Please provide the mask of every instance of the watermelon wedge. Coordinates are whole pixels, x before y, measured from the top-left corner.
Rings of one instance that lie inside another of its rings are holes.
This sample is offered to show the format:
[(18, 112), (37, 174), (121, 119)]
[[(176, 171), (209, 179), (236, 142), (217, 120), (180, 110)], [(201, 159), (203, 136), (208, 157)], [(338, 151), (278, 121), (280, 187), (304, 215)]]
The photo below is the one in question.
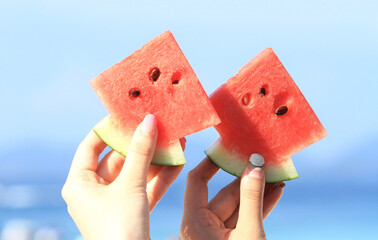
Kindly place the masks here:
[(180, 165), (186, 162), (178, 139), (188, 135), (218, 124), (220, 120), (201, 84), (178, 45), (171, 32), (167, 31), (146, 44), (140, 49), (94, 78), (90, 83), (110, 114), (110, 115), (94, 127), (96, 134), (105, 142), (116, 151), (124, 155), (127, 155), (128, 143), (136, 128), (147, 114), (152, 114), (157, 118), (158, 134), (158, 141), (153, 161), (154, 164), (171, 165)]
[[(106, 144), (114, 150), (121, 154), (125, 156), (127, 155), (128, 147), (131, 141), (132, 134), (123, 131), (113, 119), (108, 115), (95, 126), (93, 130)], [(179, 140), (175, 140), (170, 142), (158, 142), (155, 151), (154, 156), (151, 163), (161, 165), (181, 165), (186, 163), (185, 157)]]
[(266, 182), (275, 182), (293, 179), (299, 177), (291, 159), (292, 155), (313, 143), (325, 137), (327, 133), (312, 109), (272, 49), (268, 48), (264, 50), (249, 62), (233, 77), (215, 91), (210, 97), (211, 102), (216, 110), (222, 122), (214, 127), (221, 136), (204, 151), (212, 161), (224, 170), (236, 176), (241, 176), (248, 163), (249, 156), (253, 153), (260, 153), (265, 159)]

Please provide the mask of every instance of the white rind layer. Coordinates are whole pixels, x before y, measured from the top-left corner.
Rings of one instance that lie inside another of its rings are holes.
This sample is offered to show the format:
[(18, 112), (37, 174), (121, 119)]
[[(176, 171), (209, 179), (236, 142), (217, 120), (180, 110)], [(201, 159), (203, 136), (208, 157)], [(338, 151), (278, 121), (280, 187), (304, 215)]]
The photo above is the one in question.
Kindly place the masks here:
[[(107, 116), (96, 125), (93, 130), (107, 145), (115, 151), (125, 156), (127, 155), (128, 148), (132, 138), (133, 133), (127, 134), (122, 134), (113, 124), (109, 116)], [(169, 144), (169, 146), (163, 148), (157, 145), (155, 151), (154, 156), (151, 163), (158, 165), (171, 165), (169, 166), (178, 165), (182, 165), (186, 163), (185, 157), (179, 140), (175, 140)]]
[[(214, 163), (225, 171), (229, 173), (238, 177), (241, 177), (243, 173), (249, 162), (249, 158), (246, 158), (235, 151), (230, 151), (225, 147), (223, 146), (221, 137), (219, 137), (204, 151), (207, 155)], [(289, 159), (281, 160), (281, 164), (272, 165), (267, 158), (264, 166), (265, 178), (266, 182), (277, 182), (290, 180), (298, 178), (298, 174), (290, 157)]]

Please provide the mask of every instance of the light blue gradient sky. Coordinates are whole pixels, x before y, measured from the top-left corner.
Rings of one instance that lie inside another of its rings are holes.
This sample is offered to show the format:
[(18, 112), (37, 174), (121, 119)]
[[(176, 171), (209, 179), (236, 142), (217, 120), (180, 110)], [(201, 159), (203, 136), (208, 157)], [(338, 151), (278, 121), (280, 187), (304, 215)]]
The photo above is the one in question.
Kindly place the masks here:
[[(378, 5), (377, 1), (287, 1), (192, 1), (188, 2), (178, 1), (45, 1), (1, 1), (0, 6), (0, 77), (1, 81), (0, 102), (3, 116), (0, 120), (2, 137), (0, 141), (1, 150), (33, 141), (40, 141), (56, 145), (79, 142), (89, 129), (105, 115), (106, 111), (87, 82), (107, 68), (130, 54), (152, 38), (168, 29), (172, 31), (206, 90), (209, 94), (266, 46), (273, 48), (312, 106), (330, 134), (326, 139), (304, 151), (318, 157), (318, 167), (333, 163), (322, 162), (323, 157), (336, 155), (359, 144), (376, 140), (378, 129), (377, 95), (378, 91)], [(216, 134), (211, 130), (200, 134), (198, 139), (206, 138), (210, 141)]]

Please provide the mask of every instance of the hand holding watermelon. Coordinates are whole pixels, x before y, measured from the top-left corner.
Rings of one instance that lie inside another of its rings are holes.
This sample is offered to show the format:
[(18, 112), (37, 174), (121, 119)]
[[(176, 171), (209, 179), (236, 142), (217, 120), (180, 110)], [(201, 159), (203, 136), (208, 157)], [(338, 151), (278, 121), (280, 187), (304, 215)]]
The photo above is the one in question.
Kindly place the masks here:
[[(209, 99), (196, 76), (171, 33), (167, 31), (148, 43), (128, 57), (108, 69), (93, 79), (91, 84), (110, 114), (96, 125), (77, 150), (68, 179), (62, 191), (62, 195), (68, 204), (68, 210), (86, 239), (149, 239), (149, 214), (181, 171), (185, 161), (181, 138), (214, 125), (220, 136), (212, 145), (205, 150), (208, 157), (189, 174), (185, 196), (181, 235), (182, 239), (266, 239), (262, 222), (273, 209), (282, 195), (283, 181), (299, 177), (290, 157), (305, 147), (325, 137), (327, 133), (302, 94), (271, 48), (266, 49), (248, 63), (233, 77), (215, 91)], [(207, 183), (220, 168), (232, 174), (240, 177), (223, 189), (207, 204)], [(250, 153), (260, 153), (265, 161), (264, 172), (261, 166), (247, 164)], [(98, 157), (107, 145), (114, 149), (98, 163)], [(157, 165), (181, 165), (174, 167)], [(139, 125), (144, 116), (143, 124)]]
[(62, 190), (62, 195), (68, 206), (68, 210), (85, 239), (150, 239), (149, 228), (149, 214), (181, 171), (184, 166), (160, 166), (150, 165), (155, 150), (157, 135), (156, 119), (152, 115), (148, 115), (136, 130), (130, 144), (127, 159), (116, 152), (111, 151), (98, 163), (98, 157), (107, 146), (92, 130), (79, 146), (76, 153), (66, 182)]
[(207, 158), (206, 158), (194, 169), (188, 174), (186, 190), (185, 193), (183, 218), (180, 233), (181, 239), (233, 239), (237, 240), (242, 239), (266, 239), (263, 225), (263, 221), (275, 207), (282, 195), (283, 191), (284, 183), (269, 183), (265, 184), (265, 175), (261, 165), (259, 166), (253, 165), (252, 156), (250, 162), (241, 179), (237, 178), (222, 190), (208, 203), (208, 193), (207, 184), (220, 168)]

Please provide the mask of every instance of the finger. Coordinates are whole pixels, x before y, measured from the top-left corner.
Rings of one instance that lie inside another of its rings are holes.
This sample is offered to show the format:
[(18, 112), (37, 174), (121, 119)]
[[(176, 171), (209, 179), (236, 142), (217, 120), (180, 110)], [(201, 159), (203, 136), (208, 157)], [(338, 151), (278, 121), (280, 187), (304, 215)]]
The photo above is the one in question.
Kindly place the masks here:
[(284, 183), (282, 182), (276, 182), (274, 183), (267, 183), (265, 184), (264, 197), (270, 193), (272, 192), (276, 185), (281, 184), (279, 183)]
[(99, 176), (100, 176), (109, 183), (113, 182), (118, 176), (122, 168), (125, 161), (125, 157), (117, 152), (113, 150), (111, 150), (111, 151), (107, 153), (99, 163), (96, 171)]
[[(147, 178), (147, 182), (148, 182), (155, 177), (162, 168), (164, 166), (160, 165), (150, 165), (148, 172)], [(180, 138), (179, 140), (182, 148), (184, 152), (185, 149), (186, 141), (186, 139), (184, 138)]]
[(71, 167), (70, 171), (74, 172), (78, 172), (83, 170), (96, 171), (98, 163), (98, 158), (101, 153), (107, 146), (94, 132), (95, 131), (90, 131), (83, 141), (80, 144), (75, 154)]
[[(283, 189), (285, 185), (282, 181), (277, 183), (266, 183), (265, 190), (264, 190), (263, 211), (263, 216), (264, 220), (274, 208), (278, 202), (282, 194), (282, 189)], [(225, 221), (225, 227), (231, 229), (235, 229), (239, 214), (239, 206), (238, 206), (230, 218)]]
[(237, 222), (239, 215), (239, 205), (238, 205), (233, 213), (230, 218), (225, 221), (224, 223), (226, 228), (233, 229), (236, 227)]
[(265, 183), (265, 176), (262, 168), (264, 163), (262, 156), (258, 154), (252, 154), (250, 159), (250, 163), (244, 172), (241, 182), (240, 197), (240, 202), (239, 217), (236, 228), (238, 232), (242, 232), (242, 235), (247, 236), (252, 236), (252, 234), (259, 236), (264, 236), (263, 221), (262, 212), (263, 202), (263, 198)]
[(149, 202), (150, 209), (150, 213), (156, 205), (161, 199), (166, 192), (182, 170), (184, 166), (180, 165), (181, 166), (161, 166), (161, 168), (158, 172), (155, 177), (150, 180), (147, 184), (147, 190), (146, 190)]
[(180, 140), (179, 138), (180, 142), (183, 152), (185, 149), (187, 140), (185, 139), (187, 138), (180, 138)]
[(132, 139), (127, 153), (127, 157), (122, 169), (118, 177), (115, 181), (120, 181), (122, 184), (127, 182), (130, 187), (132, 185), (138, 187), (146, 187), (147, 177), (147, 173), (152, 159), (155, 151), (156, 142), (157, 138), (157, 123), (155, 117), (150, 114), (145, 117), (143, 121), (137, 128), (134, 134)]
[[(283, 189), (285, 185), (282, 181), (277, 183), (266, 183), (266, 186), (264, 191), (263, 210), (263, 219), (265, 220), (266, 218), (269, 214), (274, 208), (277, 204), (282, 194), (282, 189)], [(230, 218), (225, 221), (225, 227), (230, 229), (234, 229), (236, 226), (239, 214), (239, 206), (238, 206)]]
[(207, 206), (208, 198), (208, 191), (207, 184), (210, 179), (214, 176), (219, 169), (213, 162), (206, 157), (199, 165), (189, 172), (187, 179), (185, 194), (184, 199), (184, 207), (185, 211), (194, 211)]
[(283, 193), (283, 188), (285, 187), (285, 183), (281, 182), (278, 183), (273, 185), (269, 192), (266, 195), (265, 193), (263, 204), (263, 219), (265, 220), (273, 209), (275, 208), (281, 197)]
[(151, 164), (148, 171), (147, 178), (147, 182), (150, 182), (159, 172), (164, 166), (162, 165), (153, 165)]
[(237, 178), (234, 180), (220, 191), (218, 193), (209, 203), (208, 205), (208, 209), (212, 211), (215, 215), (216, 214), (221, 221), (224, 222), (231, 216), (239, 204), (240, 194), (240, 178)]

